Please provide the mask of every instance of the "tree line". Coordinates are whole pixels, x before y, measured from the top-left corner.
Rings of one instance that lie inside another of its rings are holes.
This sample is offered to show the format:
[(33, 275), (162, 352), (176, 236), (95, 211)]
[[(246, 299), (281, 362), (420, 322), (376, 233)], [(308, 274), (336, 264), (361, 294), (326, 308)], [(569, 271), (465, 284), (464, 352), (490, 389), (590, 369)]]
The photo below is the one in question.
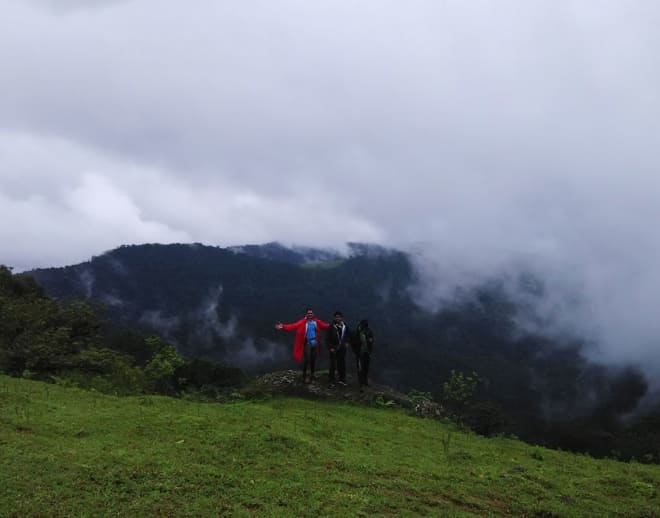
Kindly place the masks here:
[(241, 382), (245, 376), (240, 369), (218, 362), (198, 358), (188, 359), (181, 356), (174, 347), (160, 336), (125, 327), (119, 327), (99, 316), (99, 310), (86, 301), (74, 300), (58, 301), (46, 295), (42, 287), (30, 276), (13, 274), (10, 268), (0, 265), (0, 372), (13, 376), (48, 381), (54, 381), (121, 395), (145, 393), (177, 394), (183, 391), (214, 394)]

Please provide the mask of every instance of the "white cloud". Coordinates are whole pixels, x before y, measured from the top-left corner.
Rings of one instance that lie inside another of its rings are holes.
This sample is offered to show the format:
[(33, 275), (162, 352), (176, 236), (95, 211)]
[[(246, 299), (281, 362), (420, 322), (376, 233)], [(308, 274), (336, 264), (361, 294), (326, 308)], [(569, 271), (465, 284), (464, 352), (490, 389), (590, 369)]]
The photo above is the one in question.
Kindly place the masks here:
[(106, 156), (59, 138), (0, 133), (0, 174), (4, 180), (0, 198), (0, 229), (4, 238), (13, 247), (4, 249), (0, 260), (19, 269), (70, 264), (123, 244), (150, 242), (201, 242), (224, 245), (275, 240), (323, 245), (346, 241), (369, 241), (382, 238), (382, 232), (376, 225), (351, 213), (335, 192), (326, 193), (312, 187), (269, 197), (229, 179), (210, 177), (198, 182), (152, 167), (141, 166), (112, 156)]

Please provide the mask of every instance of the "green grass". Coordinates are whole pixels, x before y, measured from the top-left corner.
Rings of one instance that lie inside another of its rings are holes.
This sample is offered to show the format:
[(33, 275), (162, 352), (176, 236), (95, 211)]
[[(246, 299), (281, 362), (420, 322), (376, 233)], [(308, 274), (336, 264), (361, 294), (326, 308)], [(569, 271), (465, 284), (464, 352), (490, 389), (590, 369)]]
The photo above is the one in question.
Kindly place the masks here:
[(660, 505), (660, 466), (624, 463), (553, 451), (508, 439), (487, 439), (458, 431), (451, 424), (411, 417), (401, 410), (287, 398), (221, 404), (199, 403), (161, 397), (114, 397), (76, 389), (0, 376), (0, 516), (401, 516), (658, 516)]

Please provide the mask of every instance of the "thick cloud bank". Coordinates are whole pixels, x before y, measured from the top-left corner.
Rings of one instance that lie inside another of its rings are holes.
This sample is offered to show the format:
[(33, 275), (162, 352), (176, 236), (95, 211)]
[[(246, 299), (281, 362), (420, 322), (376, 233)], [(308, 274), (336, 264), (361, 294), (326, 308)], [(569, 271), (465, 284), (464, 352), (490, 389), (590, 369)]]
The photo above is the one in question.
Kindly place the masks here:
[(439, 305), (453, 287), (524, 267), (546, 279), (548, 294), (543, 311), (554, 328), (583, 333), (594, 345), (590, 354), (607, 362), (639, 361), (651, 372), (660, 370), (659, 340), (660, 234), (654, 227), (660, 211), (660, 93), (660, 4), (652, 0), (633, 2), (410, 1), (250, 2), (94, 1), (8, 0), (0, 20), (0, 152), (0, 262), (21, 268), (70, 264), (124, 243), (181, 241), (226, 245), (278, 241), (316, 246), (363, 240), (423, 251), (419, 260), (427, 305)]

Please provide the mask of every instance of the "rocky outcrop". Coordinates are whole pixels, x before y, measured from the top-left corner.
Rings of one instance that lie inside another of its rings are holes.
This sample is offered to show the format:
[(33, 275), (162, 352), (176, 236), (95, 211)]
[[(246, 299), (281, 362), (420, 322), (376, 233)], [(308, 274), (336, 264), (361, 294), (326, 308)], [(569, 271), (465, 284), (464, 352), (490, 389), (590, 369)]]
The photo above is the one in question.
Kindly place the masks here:
[(248, 390), (257, 393), (273, 395), (277, 394), (318, 399), (341, 401), (352, 401), (370, 405), (403, 407), (409, 409), (420, 417), (437, 418), (445, 416), (442, 406), (433, 401), (413, 398), (388, 386), (370, 382), (368, 386), (361, 392), (356, 378), (348, 373), (346, 385), (336, 384), (332, 387), (328, 385), (327, 371), (321, 371), (308, 383), (304, 383), (300, 371), (287, 370), (268, 373), (256, 378)]

